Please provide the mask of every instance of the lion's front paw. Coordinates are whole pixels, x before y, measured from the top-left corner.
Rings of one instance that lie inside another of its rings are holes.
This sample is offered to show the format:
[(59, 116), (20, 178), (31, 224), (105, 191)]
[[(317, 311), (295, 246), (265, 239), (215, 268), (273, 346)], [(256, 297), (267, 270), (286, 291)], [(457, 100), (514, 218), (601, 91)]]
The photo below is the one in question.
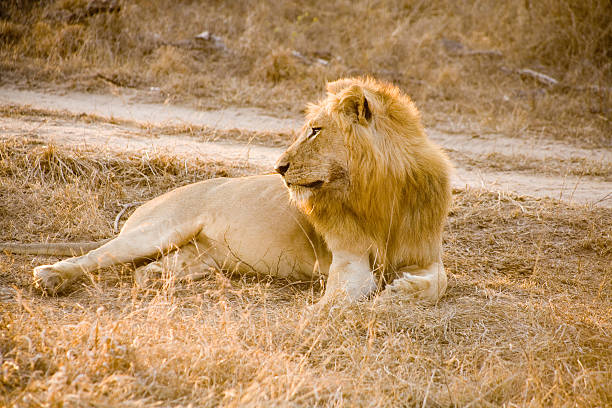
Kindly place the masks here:
[(415, 281), (410, 278), (414, 277), (403, 277), (397, 279), (390, 284), (386, 286), (383, 293), (387, 295), (400, 296), (411, 299), (415, 300), (419, 300), (423, 298), (425, 294), (426, 288), (428, 286), (428, 282), (424, 282), (419, 280)]
[(402, 277), (397, 279), (391, 284), (386, 287), (383, 293), (387, 296), (398, 296), (420, 302), (429, 303), (436, 303), (444, 292), (446, 285), (444, 285), (444, 288), (440, 288), (438, 284), (425, 277), (417, 276), (413, 276), (409, 274), (406, 274)]
[(48, 294), (55, 295), (65, 289), (69, 282), (61, 276), (59, 272), (54, 269), (52, 265), (40, 265), (42, 266), (35, 267), (33, 271), (34, 279), (34, 284)]

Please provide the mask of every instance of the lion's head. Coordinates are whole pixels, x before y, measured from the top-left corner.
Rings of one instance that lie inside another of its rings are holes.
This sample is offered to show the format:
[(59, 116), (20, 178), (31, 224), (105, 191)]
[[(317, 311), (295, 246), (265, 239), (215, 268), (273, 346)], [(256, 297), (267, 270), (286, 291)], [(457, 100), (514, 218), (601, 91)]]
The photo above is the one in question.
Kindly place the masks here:
[(292, 199), (311, 219), (316, 228), (324, 235), (331, 248), (362, 247), (383, 264), (411, 262), (417, 264), (424, 264), (439, 256), (440, 236), (450, 201), (449, 171), (451, 167), (442, 151), (427, 139), (420, 121), (420, 116), (412, 101), (395, 86), (371, 79), (351, 78), (328, 83), (326, 98), (308, 106), (306, 122), (299, 137), (277, 161), (276, 169), (283, 177)]
[(342, 196), (347, 194), (350, 185), (349, 174), (349, 152), (346, 146), (342, 130), (332, 114), (324, 109), (317, 109), (319, 105), (311, 105), (309, 109), (308, 119), (298, 139), (281, 157), (277, 163), (276, 170), (281, 173), (293, 199), (305, 212), (309, 213), (311, 198), (315, 195), (321, 195), (324, 191), (327, 195), (331, 193)]

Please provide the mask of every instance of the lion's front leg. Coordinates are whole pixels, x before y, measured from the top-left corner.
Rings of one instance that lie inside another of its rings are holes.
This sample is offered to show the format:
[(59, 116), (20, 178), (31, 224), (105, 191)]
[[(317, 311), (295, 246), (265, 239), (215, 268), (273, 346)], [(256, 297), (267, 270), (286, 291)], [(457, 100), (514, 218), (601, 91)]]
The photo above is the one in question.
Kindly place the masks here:
[(367, 253), (361, 256), (342, 251), (334, 251), (332, 255), (332, 263), (330, 267), (324, 296), (320, 299), (319, 303), (324, 304), (334, 299), (344, 299), (351, 302), (359, 300), (376, 290), (376, 286), (375, 279), (369, 264)]
[(440, 260), (425, 268), (421, 268), (415, 265), (402, 269), (403, 275), (396, 279), (384, 289), (386, 293), (398, 293), (402, 296), (406, 296), (416, 300), (434, 303), (438, 301), (446, 291), (447, 283), (447, 276), (442, 261)]

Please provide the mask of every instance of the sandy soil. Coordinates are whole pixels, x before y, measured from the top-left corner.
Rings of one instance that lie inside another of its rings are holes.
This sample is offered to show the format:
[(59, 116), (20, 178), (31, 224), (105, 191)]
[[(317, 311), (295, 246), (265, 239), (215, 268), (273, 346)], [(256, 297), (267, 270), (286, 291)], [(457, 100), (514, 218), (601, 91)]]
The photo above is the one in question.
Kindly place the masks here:
[[(268, 172), (283, 149), (270, 147), (227, 142), (208, 142), (184, 135), (156, 136), (152, 143), (150, 135), (137, 126), (96, 123), (46, 117), (10, 116), (0, 117), (0, 129), (2, 136), (34, 135), (59, 145), (80, 146), (152, 153), (159, 151), (187, 158), (196, 156), (221, 160), (240, 161), (257, 167)], [(257, 131), (287, 131), (302, 126), (299, 117), (279, 118), (256, 109), (233, 108), (216, 111), (202, 111), (187, 107), (141, 102), (151, 97), (147, 93), (130, 91), (116, 95), (98, 95), (79, 93), (53, 94), (2, 86), (0, 90), (0, 104), (27, 105), (35, 108), (93, 114), (105, 117), (152, 125), (187, 124), (213, 127), (221, 129), (239, 128)], [(455, 187), (483, 188), (494, 191), (539, 197), (548, 197), (578, 204), (592, 204), (612, 208), (612, 184), (609, 177), (586, 177), (545, 175), (511, 171), (495, 171), (463, 165), (456, 159), (456, 171), (452, 182)], [(451, 156), (475, 157), (497, 152), (506, 155), (520, 155), (553, 163), (559, 160), (584, 159), (594, 163), (609, 164), (612, 160), (612, 149), (583, 149), (543, 138), (527, 140), (506, 137), (496, 134), (466, 133), (452, 133), (438, 129), (428, 129), (429, 136), (449, 150)]]
[(242, 128), (258, 131), (285, 131), (302, 125), (298, 118), (282, 119), (268, 115), (259, 109), (249, 108), (229, 108), (211, 111), (201, 110), (161, 103), (151, 103), (145, 102), (160, 100), (161, 96), (158, 91), (147, 92), (124, 89), (114, 95), (105, 95), (74, 92), (58, 94), (18, 89), (14, 87), (0, 87), (0, 104), (12, 103), (22, 105), (30, 105), (37, 108), (55, 110), (64, 110), (75, 113), (88, 113), (110, 118), (130, 120), (136, 122), (160, 125), (180, 125), (189, 124), (207, 126), (223, 129)]

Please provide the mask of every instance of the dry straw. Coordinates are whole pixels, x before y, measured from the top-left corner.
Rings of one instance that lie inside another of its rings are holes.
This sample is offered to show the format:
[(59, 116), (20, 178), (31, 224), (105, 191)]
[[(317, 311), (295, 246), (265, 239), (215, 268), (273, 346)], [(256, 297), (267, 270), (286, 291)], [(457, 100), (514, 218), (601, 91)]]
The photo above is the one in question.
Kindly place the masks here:
[[(214, 270), (201, 282), (179, 285), (169, 281), (158, 290), (140, 291), (133, 287), (131, 265), (104, 270), (80, 283), (64, 298), (44, 298), (29, 285), (32, 264), (51, 260), (0, 253), (0, 351), (3, 360), (0, 375), (0, 404), (8, 406), (420, 406), (608, 406), (612, 401), (611, 281), (612, 215), (607, 209), (572, 207), (552, 201), (458, 189), (445, 238), (445, 263), (450, 274), (449, 292), (435, 307), (412, 304), (398, 295), (380, 295), (359, 304), (308, 312), (307, 307), (321, 295), (321, 285), (235, 276)], [(239, 175), (251, 170), (220, 163), (196, 162), (185, 168), (183, 161), (167, 156), (152, 157), (69, 149), (41, 144), (32, 136), (0, 140), (0, 240), (30, 241), (72, 239), (91, 240), (110, 236), (112, 223), (121, 203), (145, 200), (175, 186), (220, 174)]]

